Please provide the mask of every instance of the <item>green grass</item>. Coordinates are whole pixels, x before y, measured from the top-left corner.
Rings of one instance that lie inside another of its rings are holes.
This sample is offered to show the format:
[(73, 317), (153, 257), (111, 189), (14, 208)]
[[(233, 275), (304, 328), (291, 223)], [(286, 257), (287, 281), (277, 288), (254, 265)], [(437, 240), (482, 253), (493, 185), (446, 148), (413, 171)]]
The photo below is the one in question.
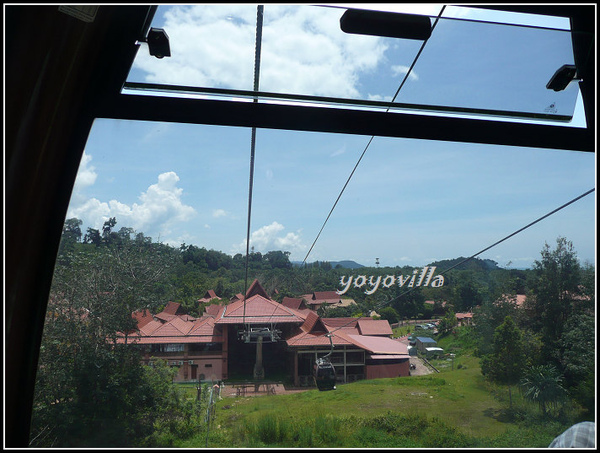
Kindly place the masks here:
[[(517, 390), (513, 389), (513, 407), (509, 409), (507, 388), (490, 385), (481, 374), (478, 359), (472, 355), (470, 347), (461, 348), (455, 339), (449, 338), (439, 342), (454, 349), (454, 371), (449, 361), (440, 358), (434, 365), (442, 372), (423, 376), (368, 380), (339, 385), (335, 391), (320, 392), (316, 389), (294, 394), (251, 397), (225, 398), (217, 403), (216, 417), (210, 430), (207, 446), (215, 448), (437, 448), (443, 447), (482, 448), (546, 448), (552, 439), (574, 423), (576, 413), (559, 421), (541, 418), (538, 408), (525, 402)], [(204, 434), (173, 445), (188, 448), (205, 446), (206, 438)]]
[[(521, 418), (510, 415), (505, 396), (502, 392), (489, 387), (482, 377), (475, 358), (463, 357), (466, 367), (433, 375), (363, 381), (338, 386), (337, 390), (326, 392), (311, 390), (296, 394), (239, 398), (226, 398), (218, 403), (217, 415), (208, 443), (214, 448), (309, 447), (383, 448), (388, 447), (483, 447), (544, 448), (570, 424), (540, 422), (533, 416), (535, 408), (520, 406)], [(180, 446), (193, 447), (204, 447), (205, 437), (190, 440)]]

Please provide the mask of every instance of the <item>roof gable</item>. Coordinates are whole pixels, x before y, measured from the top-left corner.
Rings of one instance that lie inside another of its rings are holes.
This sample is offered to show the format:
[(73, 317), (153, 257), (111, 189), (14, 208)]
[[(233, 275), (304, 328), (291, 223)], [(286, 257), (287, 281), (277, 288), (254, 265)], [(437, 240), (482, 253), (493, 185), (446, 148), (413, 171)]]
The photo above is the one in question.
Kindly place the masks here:
[(309, 332), (314, 333), (318, 332), (327, 333), (328, 331), (319, 316), (315, 313), (311, 311), (308, 314), (303, 325), (301, 327), (305, 332)]
[(192, 327), (189, 331), (188, 335), (213, 335), (215, 326), (214, 318), (209, 316), (197, 319)]
[(255, 279), (249, 288), (246, 293), (246, 299), (248, 299), (253, 296), (258, 295), (262, 296), (266, 299), (270, 299), (270, 298), (262, 286), (259, 282), (258, 279)]
[(212, 299), (214, 298), (218, 298), (218, 297), (214, 291), (215, 290), (211, 290), (213, 289), (209, 290), (205, 293), (204, 298), (208, 298)]

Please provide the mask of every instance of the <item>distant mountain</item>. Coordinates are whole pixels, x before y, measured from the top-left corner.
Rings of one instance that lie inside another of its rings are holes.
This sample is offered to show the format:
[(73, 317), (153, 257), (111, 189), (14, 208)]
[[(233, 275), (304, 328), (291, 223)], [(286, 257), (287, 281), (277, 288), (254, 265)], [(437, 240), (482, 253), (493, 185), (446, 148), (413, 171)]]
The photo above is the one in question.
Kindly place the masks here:
[[(331, 268), (336, 268), (338, 265), (343, 268), (350, 269), (356, 269), (366, 267), (362, 265), (351, 260), (344, 260), (340, 261), (319, 261), (307, 264), (310, 266), (321, 266), (325, 263), (329, 263), (331, 266)], [(295, 267), (299, 267), (303, 265), (303, 263), (299, 261), (292, 261), (292, 265)]]
[(483, 271), (500, 269), (495, 261), (489, 259), (485, 259), (473, 258), (463, 263), (463, 261), (467, 258), (461, 257), (453, 259), (437, 261), (429, 264), (428, 266), (436, 266), (442, 269), (448, 269), (455, 266), (457, 270), (476, 270)]
[(339, 265), (343, 268), (354, 269), (361, 268), (365, 267), (365, 266), (355, 262), (356, 261), (348, 260), (342, 260), (344, 261), (331, 262), (332, 267), (334, 268), (338, 265)]

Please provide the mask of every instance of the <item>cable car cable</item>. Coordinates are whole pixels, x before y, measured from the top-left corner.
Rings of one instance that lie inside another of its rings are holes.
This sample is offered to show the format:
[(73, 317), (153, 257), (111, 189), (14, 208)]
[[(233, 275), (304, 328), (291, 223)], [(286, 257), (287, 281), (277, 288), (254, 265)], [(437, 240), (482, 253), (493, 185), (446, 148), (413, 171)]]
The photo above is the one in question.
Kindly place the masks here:
[[(243, 305), (243, 322), (245, 325), (245, 305), (248, 286), (249, 253), (250, 241), (251, 216), (254, 170), (254, 166), (256, 142), (256, 127), (252, 127), (251, 136), (250, 174), (249, 179), (248, 215), (247, 222), (246, 249), (245, 272), (244, 294)], [(254, 74), (254, 91), (258, 93), (259, 82), (261, 46), (262, 38), (263, 13), (264, 5), (257, 5), (257, 17), (256, 36), (255, 51)], [(258, 103), (258, 97), (254, 97), (253, 103)]]
[[(375, 136), (371, 136), (368, 142), (353, 169), (346, 181), (324, 222), (302, 263), (306, 265), (306, 261), (320, 236), (325, 226), (332, 214), (347, 186), (354, 174), (357, 168), (371, 144)], [(404, 77), (391, 102), (394, 103), (401, 89), (404, 85), (421, 54), (428, 40), (424, 40), (411, 65)], [(446, 5), (443, 5), (432, 26), (431, 32), (433, 33), (433, 31), (442, 15)], [(391, 109), (388, 107), (386, 113)]]
[[(471, 260), (482, 253), (488, 250), (521, 232), (548, 217), (595, 191), (595, 188), (593, 188), (546, 214), (534, 221), (510, 234), (502, 239), (476, 253), (445, 270), (437, 274), (442, 275), (459, 266)], [(413, 287), (393, 299), (383, 303), (379, 308), (380, 308), (396, 300), (414, 290), (416, 288)]]
[[(541, 217), (521, 228), (512, 233), (500, 240), (465, 259), (438, 274), (438, 275), (442, 275), (459, 266), (471, 260), (482, 253), (488, 250), (521, 232), (548, 217), (563, 209), (590, 194), (595, 191), (595, 187), (578, 196), (557, 208), (549, 212)], [(376, 306), (376, 309), (380, 309), (414, 290), (415, 286), (396, 297), (380, 304)], [(350, 324), (355, 321), (352, 321), (329, 332), (331, 334), (340, 329)]]

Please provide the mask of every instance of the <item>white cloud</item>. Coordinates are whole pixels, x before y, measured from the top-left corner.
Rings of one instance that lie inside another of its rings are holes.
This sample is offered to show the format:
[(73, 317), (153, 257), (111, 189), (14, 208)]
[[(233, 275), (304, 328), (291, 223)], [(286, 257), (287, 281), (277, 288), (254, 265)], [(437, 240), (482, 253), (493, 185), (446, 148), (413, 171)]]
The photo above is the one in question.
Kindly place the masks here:
[[(269, 4), (265, 8), (260, 71), (260, 89), (264, 91), (286, 92), (326, 96), (357, 97), (359, 72), (375, 70), (387, 47), (382, 40), (374, 37), (370, 39), (340, 32), (339, 19), (343, 11), (337, 8), (305, 7)], [(223, 87), (248, 90), (253, 88), (256, 6), (220, 4), (216, 5), (188, 5), (171, 7), (164, 14), (165, 21), (163, 26), (169, 36), (172, 56), (161, 60), (149, 56), (147, 52), (139, 52), (134, 66), (147, 72), (146, 81), (196, 86)]]
[(184, 204), (181, 200), (183, 189), (176, 187), (180, 179), (175, 172), (166, 172), (158, 175), (158, 182), (150, 186), (139, 197), (140, 203), (134, 203), (130, 206), (115, 200), (103, 202), (95, 198), (88, 199), (81, 203), (77, 203), (69, 209), (68, 217), (76, 217), (83, 220), (85, 225), (95, 228), (101, 228), (104, 222), (111, 217), (116, 217), (118, 224), (122, 226), (127, 226), (151, 236), (158, 234), (167, 235), (171, 233), (171, 229), (176, 223), (188, 221), (195, 213), (194, 208)]
[(330, 157), (335, 157), (344, 154), (346, 151), (346, 147), (345, 145), (337, 149), (331, 153)]
[[(410, 68), (409, 66), (401, 65), (393, 65), (391, 67), (394, 77), (400, 77), (400, 76), (404, 77), (408, 72)], [(417, 81), (419, 80), (419, 76), (412, 70), (407, 78), (412, 81)]]
[(76, 179), (74, 187), (74, 193), (80, 193), (84, 189), (91, 186), (95, 183), (97, 178), (97, 174), (94, 166), (90, 165), (91, 159), (92, 161), (92, 156), (84, 152), (81, 160)]
[[(302, 244), (300, 235), (291, 231), (284, 235), (280, 235), (286, 227), (275, 221), (269, 225), (266, 225), (251, 233), (250, 240), (250, 245), (255, 251), (266, 252), (273, 250), (277, 250), (288, 251), (292, 253), (302, 251), (306, 248), (304, 244)], [(235, 252), (245, 251), (246, 247), (246, 239), (235, 248)]]
[(214, 209), (212, 213), (212, 216), (215, 218), (226, 217), (228, 214), (225, 210), (221, 209)]

